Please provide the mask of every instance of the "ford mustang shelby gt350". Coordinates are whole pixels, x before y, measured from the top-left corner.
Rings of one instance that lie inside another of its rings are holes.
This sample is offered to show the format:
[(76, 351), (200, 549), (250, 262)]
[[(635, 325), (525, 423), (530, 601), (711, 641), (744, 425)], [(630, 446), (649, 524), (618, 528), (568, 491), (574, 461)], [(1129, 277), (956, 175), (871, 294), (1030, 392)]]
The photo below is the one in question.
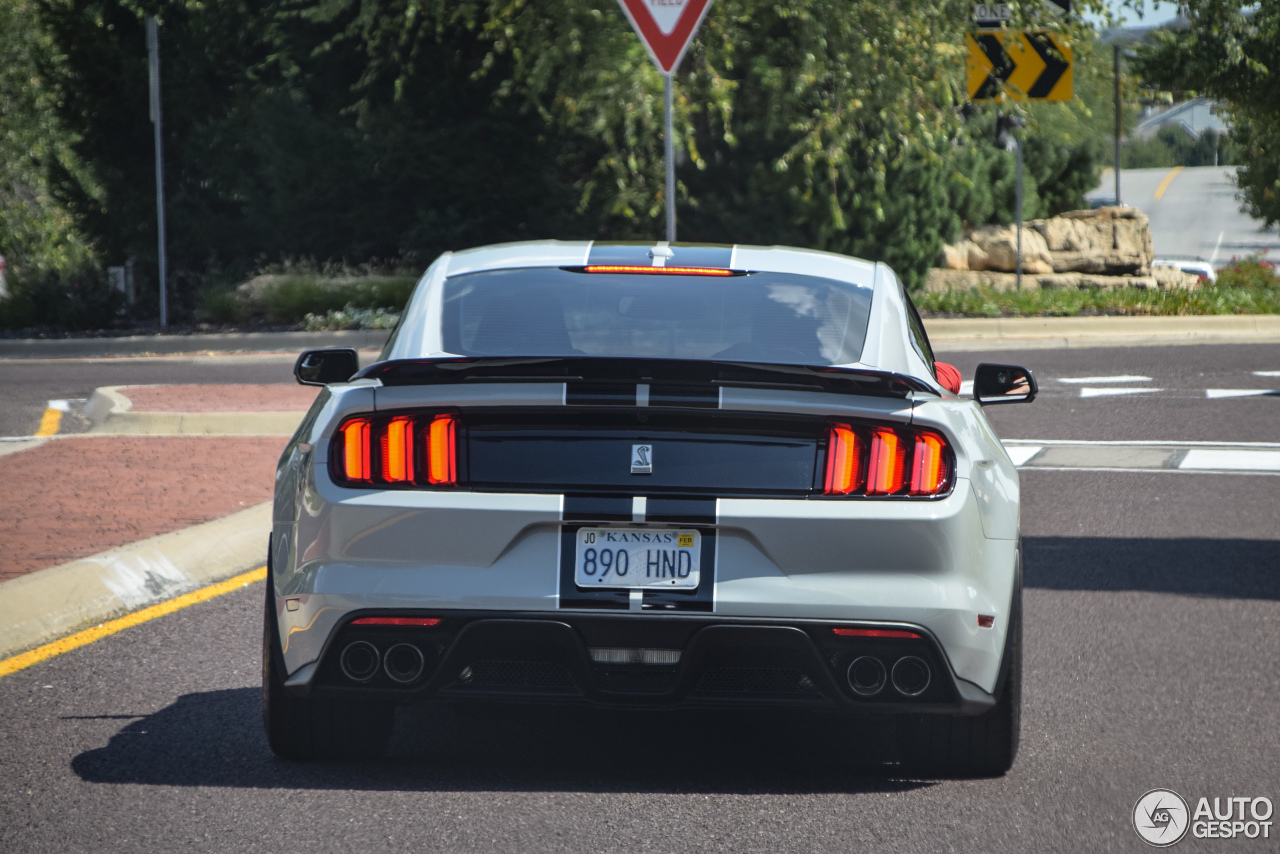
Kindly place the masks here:
[(979, 406), (1032, 400), (1037, 390), (1031, 372), (1012, 365), (979, 365), (972, 395), (961, 396), (958, 371), (934, 360), (923, 323), (889, 267), (829, 253), (774, 247), (543, 241), (445, 253), (426, 271), (378, 360), (359, 370), (354, 350), (308, 350), (294, 368), (300, 382), (324, 386), (281, 458), (277, 473), (264, 633), (264, 718), (272, 750), (289, 758), (377, 753), (386, 744), (396, 704), (414, 701), (528, 701), (642, 708), (768, 705), (894, 716), (901, 761), (915, 768), (962, 774), (1002, 774), (1013, 762), (1019, 737), (1021, 604), (1018, 475)]

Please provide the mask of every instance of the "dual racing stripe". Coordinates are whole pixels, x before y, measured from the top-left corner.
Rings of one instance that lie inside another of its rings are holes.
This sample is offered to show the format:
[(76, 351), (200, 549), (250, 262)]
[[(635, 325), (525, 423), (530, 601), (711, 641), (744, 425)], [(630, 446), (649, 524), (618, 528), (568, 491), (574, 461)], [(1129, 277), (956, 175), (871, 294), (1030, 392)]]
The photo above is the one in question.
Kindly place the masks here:
[[(713, 612), (714, 571), (716, 548), (716, 498), (649, 497), (646, 501), (645, 522), (662, 523), (673, 527), (698, 529), (701, 534), (700, 583), (695, 590), (644, 590), (641, 596), (641, 610), (661, 612)], [(633, 521), (633, 497), (626, 497), (580, 494), (565, 495), (561, 533), (559, 607), (568, 609), (631, 610), (631, 591), (625, 588), (603, 589), (579, 589), (575, 581), (575, 562), (577, 551), (577, 532), (579, 528), (601, 523), (628, 523)]]
[(730, 269), (734, 246), (690, 246), (648, 243), (615, 243), (609, 244), (593, 243), (587, 261), (587, 266), (654, 266), (655, 254), (665, 261), (661, 266)]

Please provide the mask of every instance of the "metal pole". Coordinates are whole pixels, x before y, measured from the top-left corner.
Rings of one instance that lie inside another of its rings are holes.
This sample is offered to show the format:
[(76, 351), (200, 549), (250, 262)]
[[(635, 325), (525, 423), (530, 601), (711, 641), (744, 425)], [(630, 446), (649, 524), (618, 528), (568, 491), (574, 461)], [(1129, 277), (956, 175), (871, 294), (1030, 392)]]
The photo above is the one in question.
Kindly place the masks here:
[(673, 123), (673, 74), (665, 74), (664, 79), (664, 97), (665, 127), (664, 140), (665, 174), (666, 230), (666, 238), (668, 242), (676, 242), (675, 178)]
[(1117, 43), (1114, 47), (1114, 81), (1115, 123), (1114, 158), (1115, 202), (1117, 206), (1121, 205), (1121, 143), (1123, 130), (1122, 107), (1121, 48)]
[(1020, 291), (1022, 286), (1022, 272), (1023, 262), (1022, 241), (1023, 219), (1023, 174), (1024, 164), (1022, 139), (1015, 132), (1014, 139), (1016, 158), (1016, 194), (1015, 201), (1017, 226), (1016, 243), (1016, 289)]
[(162, 124), (160, 90), (160, 65), (157, 22), (150, 15), (146, 19), (146, 33), (149, 61), (150, 95), (150, 115), (154, 131), (155, 169), (156, 177), (156, 197), (158, 228), (159, 306), (161, 328), (168, 328), (166, 239), (162, 147)]

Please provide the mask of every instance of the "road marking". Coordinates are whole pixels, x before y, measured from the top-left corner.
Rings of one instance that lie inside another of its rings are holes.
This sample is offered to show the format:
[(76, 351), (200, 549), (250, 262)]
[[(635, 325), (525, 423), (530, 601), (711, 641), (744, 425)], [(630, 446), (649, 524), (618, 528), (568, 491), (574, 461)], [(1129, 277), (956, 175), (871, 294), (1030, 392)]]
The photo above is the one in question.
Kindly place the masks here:
[(1150, 382), (1152, 378), (1144, 376), (1134, 375), (1121, 375), (1117, 376), (1106, 376), (1058, 378), (1057, 382), (1075, 384), (1117, 383), (1134, 382)]
[(1163, 468), (1127, 468), (1076, 466), (1029, 466), (1019, 470), (1029, 472), (1079, 472), (1112, 473), (1164, 474), (1187, 475), (1240, 476), (1267, 476), (1280, 477), (1280, 471), (1250, 470), (1230, 470)]
[(1177, 166), (1172, 168), (1155, 190), (1154, 197), (1155, 200), (1160, 200), (1172, 182), (1184, 167)]
[(1106, 396), (1129, 395), (1138, 394), (1155, 393), (1163, 391), (1163, 389), (1155, 388), (1134, 388), (1130, 387), (1110, 388), (1105, 388), (1083, 387), (1080, 391), (1080, 397), (1087, 398)]
[(1234, 398), (1258, 396), (1280, 396), (1280, 391), (1263, 389), (1206, 389), (1205, 394), (1208, 399)]
[(48, 659), (92, 643), (123, 630), (230, 592), (266, 578), (265, 566), (144, 609), (0, 661), (0, 678)]
[(1210, 448), (1222, 447), (1235, 448), (1280, 448), (1280, 442), (1248, 442), (1155, 440), (1058, 440), (1036, 439), (1005, 439), (1000, 441), (1005, 445), (1034, 445), (1127, 446), (1205, 447)]
[(1184, 470), (1223, 470), (1256, 472), (1267, 471), (1280, 472), (1280, 451), (1236, 450), (1189, 450), (1177, 467)]
[(1019, 445), (1012, 447), (1006, 447), (1006, 452), (1016, 467), (1020, 467), (1026, 464), (1039, 453), (1044, 450), (1044, 446), (1026, 446)]
[(1209, 263), (1211, 264), (1215, 261), (1225, 234), (1225, 231), (1220, 231), (1220, 233), (1215, 244), (1215, 247), (1209, 259)]
[(1252, 372), (1254, 376), (1267, 377), (1280, 377), (1280, 370), (1275, 371), (1256, 371)]

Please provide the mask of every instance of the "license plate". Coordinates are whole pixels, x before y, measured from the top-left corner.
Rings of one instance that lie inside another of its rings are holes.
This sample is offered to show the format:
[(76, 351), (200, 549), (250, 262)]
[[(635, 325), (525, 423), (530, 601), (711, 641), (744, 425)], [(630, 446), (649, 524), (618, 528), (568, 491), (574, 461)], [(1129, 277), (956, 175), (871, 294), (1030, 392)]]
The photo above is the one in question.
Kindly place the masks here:
[(697, 530), (637, 528), (580, 528), (577, 533), (577, 548), (574, 579), (579, 587), (692, 589), (699, 585), (701, 535)]

